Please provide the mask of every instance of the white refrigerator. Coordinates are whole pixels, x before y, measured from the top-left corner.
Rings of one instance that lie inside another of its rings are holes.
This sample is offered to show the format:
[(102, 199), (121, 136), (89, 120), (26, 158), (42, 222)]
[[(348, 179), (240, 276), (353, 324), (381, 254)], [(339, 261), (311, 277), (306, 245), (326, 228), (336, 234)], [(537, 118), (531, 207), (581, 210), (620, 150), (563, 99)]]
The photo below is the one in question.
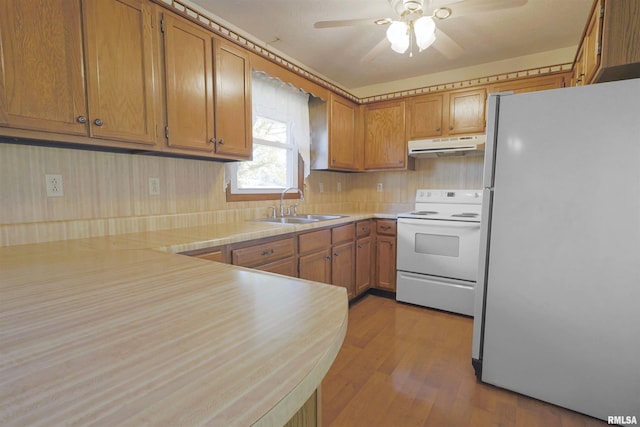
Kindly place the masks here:
[(472, 361), (478, 378), (482, 381), (607, 421), (640, 423), (640, 79), (515, 95), (492, 95), (489, 99), (485, 161), (479, 272), (475, 301)]

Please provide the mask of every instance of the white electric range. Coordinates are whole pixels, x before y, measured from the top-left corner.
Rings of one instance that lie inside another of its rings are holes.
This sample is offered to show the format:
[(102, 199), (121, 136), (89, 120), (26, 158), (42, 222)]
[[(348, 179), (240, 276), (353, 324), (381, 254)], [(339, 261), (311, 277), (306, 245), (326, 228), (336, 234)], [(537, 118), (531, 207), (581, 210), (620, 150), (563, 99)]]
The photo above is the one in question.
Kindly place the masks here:
[(482, 197), (482, 190), (457, 190), (421, 189), (417, 191), (414, 211), (398, 215), (397, 274), (396, 300), (471, 316), (474, 310), (474, 290), (477, 278)]

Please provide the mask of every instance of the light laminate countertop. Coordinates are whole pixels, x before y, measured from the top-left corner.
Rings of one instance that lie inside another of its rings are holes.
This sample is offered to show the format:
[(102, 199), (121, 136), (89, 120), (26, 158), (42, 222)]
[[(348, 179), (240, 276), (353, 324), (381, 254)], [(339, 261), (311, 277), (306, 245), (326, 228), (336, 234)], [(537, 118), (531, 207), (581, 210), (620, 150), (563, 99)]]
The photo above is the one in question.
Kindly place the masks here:
[(172, 254), (178, 252), (335, 225), (376, 216), (371, 214), (348, 214), (348, 218), (294, 226), (255, 222), (217, 225), (0, 248), (0, 424), (4, 426), (98, 425), (119, 426), (161, 425), (278, 426), (287, 421), (319, 386), (342, 345), (347, 326), (348, 304), (344, 288)]

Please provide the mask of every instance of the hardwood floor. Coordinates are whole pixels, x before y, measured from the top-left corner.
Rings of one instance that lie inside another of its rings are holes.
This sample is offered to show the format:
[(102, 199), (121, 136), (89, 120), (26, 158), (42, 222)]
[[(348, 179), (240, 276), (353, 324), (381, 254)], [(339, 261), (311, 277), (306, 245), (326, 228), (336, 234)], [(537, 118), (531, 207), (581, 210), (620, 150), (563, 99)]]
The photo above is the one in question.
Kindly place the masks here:
[(350, 307), (348, 331), (343, 347), (322, 384), (322, 419), (325, 427), (420, 426), (514, 426), (518, 427), (555, 426), (571, 427), (604, 426), (605, 422), (492, 386), (477, 382), (471, 364), (472, 319), (443, 312), (400, 303), (390, 299), (372, 295), (367, 295)]

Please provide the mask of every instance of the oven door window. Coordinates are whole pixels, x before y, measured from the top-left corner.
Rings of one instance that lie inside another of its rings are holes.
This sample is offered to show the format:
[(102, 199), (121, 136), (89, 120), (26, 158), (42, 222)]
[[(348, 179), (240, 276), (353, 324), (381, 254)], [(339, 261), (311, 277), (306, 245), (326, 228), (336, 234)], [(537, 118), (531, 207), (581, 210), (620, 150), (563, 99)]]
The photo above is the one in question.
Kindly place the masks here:
[(435, 255), (451, 257), (459, 257), (460, 253), (460, 237), (458, 236), (435, 234), (416, 233), (415, 238), (414, 249), (416, 253), (431, 255)]

